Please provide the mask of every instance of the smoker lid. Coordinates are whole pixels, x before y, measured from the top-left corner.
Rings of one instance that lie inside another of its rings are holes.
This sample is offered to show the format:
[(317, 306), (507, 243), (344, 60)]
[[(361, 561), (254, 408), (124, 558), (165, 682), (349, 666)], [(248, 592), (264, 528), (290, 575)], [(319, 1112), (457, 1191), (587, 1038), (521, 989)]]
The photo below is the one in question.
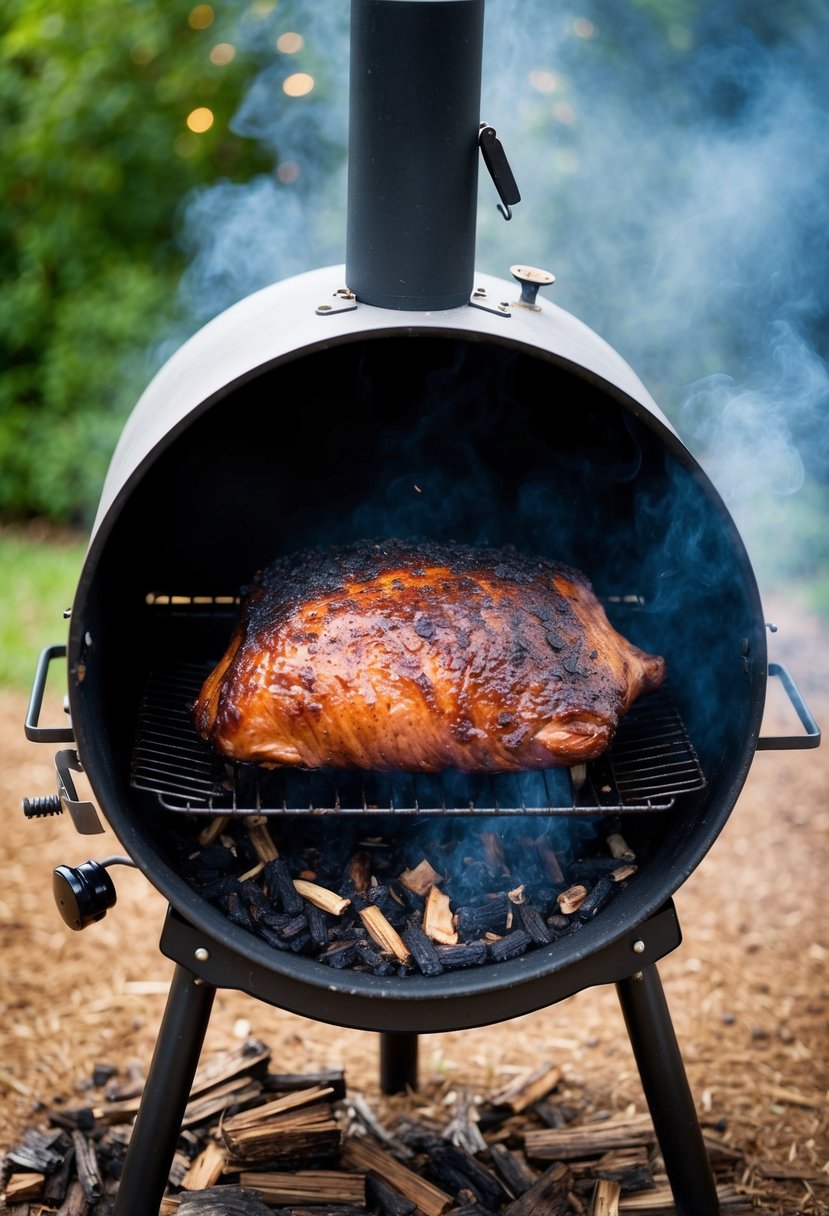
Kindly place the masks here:
[(117, 501), (152, 454), (185, 425), (189, 418), (234, 386), (282, 360), (356, 340), (363, 336), (408, 333), (413, 336), (438, 333), (534, 349), (616, 389), (656, 418), (669, 431), (676, 434), (638, 377), (620, 355), (584, 323), (546, 299), (538, 312), (512, 305), (521, 296), (518, 284), (482, 274), (475, 276), (475, 290), (485, 292), (485, 307), (466, 306), (438, 312), (394, 311), (345, 300), (337, 294), (345, 288), (345, 269), (342, 265), (317, 269), (277, 283), (247, 297), (208, 323), (182, 346), (155, 376), (127, 421), (110, 464), (92, 533), (93, 540)]

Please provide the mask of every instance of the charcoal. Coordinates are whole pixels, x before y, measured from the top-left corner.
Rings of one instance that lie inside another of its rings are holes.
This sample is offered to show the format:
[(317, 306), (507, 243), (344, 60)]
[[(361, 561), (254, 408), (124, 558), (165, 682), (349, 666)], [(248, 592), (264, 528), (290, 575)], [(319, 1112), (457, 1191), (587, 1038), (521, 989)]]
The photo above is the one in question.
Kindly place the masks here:
[(410, 919), (403, 930), (402, 937), (405, 944), (410, 951), (417, 968), (425, 975), (435, 975), (443, 972), (444, 967), (439, 957), (435, 946), (418, 923), (414, 920)]
[(464, 1203), (451, 1209), (445, 1216), (494, 1216), (493, 1210), (485, 1207), (475, 1201), (471, 1203)]
[(524, 1193), (535, 1182), (537, 1175), (527, 1163), (523, 1155), (508, 1149), (504, 1144), (496, 1142), (490, 1146), (490, 1155), (494, 1166), (501, 1178), (513, 1197), (517, 1197)]
[(49, 1174), (58, 1169), (61, 1164), (63, 1153), (55, 1148), (63, 1135), (62, 1130), (54, 1129), (50, 1132), (42, 1132), (35, 1129), (28, 1129), (24, 1134), (22, 1141), (6, 1154), (4, 1164), (15, 1167), (15, 1172), (27, 1172)]
[(293, 917), (282, 927), (282, 935), (284, 939), (289, 941), (294, 938), (307, 931), (308, 926), (306, 916), (302, 913)]
[(203, 896), (211, 902), (220, 902), (222, 898), (238, 888), (237, 876), (225, 874), (216, 874), (215, 877), (205, 875), (204, 881), (198, 884), (198, 888)]
[(357, 958), (357, 943), (338, 941), (325, 949), (318, 957), (319, 961), (337, 969), (341, 969), (352, 966)]
[(553, 934), (545, 922), (539, 909), (532, 904), (528, 903), (518, 906), (518, 919), (522, 928), (528, 933), (536, 945), (549, 944), (553, 939)]
[(429, 1154), (431, 1168), (442, 1161), (464, 1180), (465, 1187), (473, 1192), (477, 1200), (489, 1207), (497, 1210), (509, 1197), (497, 1177), (471, 1154), (455, 1145), (445, 1143), (432, 1147)]
[(91, 1079), (93, 1087), (98, 1088), (102, 1087), (113, 1077), (117, 1075), (119, 1069), (115, 1065), (103, 1063), (98, 1063), (94, 1065)]
[(43, 1202), (48, 1206), (58, 1207), (63, 1203), (67, 1193), (70, 1181), (74, 1176), (75, 1153), (74, 1148), (70, 1146), (67, 1150), (59, 1167), (53, 1172), (47, 1176), (42, 1193)]
[(239, 889), (228, 892), (221, 900), (222, 909), (229, 920), (234, 924), (255, 933), (255, 926), (247, 907), (243, 901)]
[(315, 905), (303, 900), (303, 911), (306, 918), (311, 940), (315, 946), (326, 946), (329, 939), (329, 918), (326, 913)]
[(292, 953), (303, 953), (311, 944), (311, 936), (306, 929), (300, 934), (292, 938), (289, 942), (289, 947)]
[(572, 882), (593, 882), (602, 876), (607, 875), (619, 868), (622, 862), (617, 858), (601, 856), (574, 860), (568, 867), (568, 876)]
[(291, 944), (282, 937), (281, 934), (274, 930), (267, 924), (263, 922), (259, 922), (256, 926), (255, 931), (268, 945), (275, 949), (282, 951), (287, 951), (291, 950)]
[(394, 965), (382, 957), (379, 953), (366, 943), (359, 942), (357, 946), (357, 954), (361, 962), (372, 971), (374, 975), (385, 976), (393, 974), (395, 970)]
[(91, 1132), (95, 1125), (95, 1117), (91, 1108), (85, 1107), (72, 1110), (59, 1112), (53, 1109), (49, 1111), (48, 1121), (50, 1125), (61, 1128), (67, 1131), (81, 1130), (87, 1132)]
[(228, 1185), (220, 1185), (199, 1191), (182, 1193), (178, 1210), (179, 1216), (271, 1216), (272, 1209), (261, 1202), (256, 1191)]
[(198, 859), (200, 866), (207, 870), (212, 870), (221, 873), (228, 873), (235, 872), (238, 868), (238, 859), (231, 850), (221, 845), (210, 845), (201, 849)]
[(600, 879), (589, 893), (577, 911), (577, 915), (580, 920), (585, 922), (596, 916), (607, 904), (615, 893), (616, 885), (608, 875)]
[(472, 938), (488, 930), (496, 932), (505, 932), (508, 915), (512, 906), (505, 891), (500, 892), (497, 897), (474, 904), (466, 905), (457, 909), (456, 922), (459, 934), (465, 938)]
[(239, 893), (250, 914), (254, 920), (260, 915), (267, 915), (273, 911), (271, 903), (258, 883), (253, 879), (248, 879), (239, 884)]
[(304, 902), (294, 886), (287, 862), (280, 858), (266, 863), (263, 872), (263, 876), (271, 901), (289, 915), (296, 915), (304, 911)]
[(571, 927), (570, 918), (560, 913), (556, 912), (547, 917), (547, 923), (551, 930), (557, 933), (567, 930)]
[(532, 937), (524, 929), (516, 929), (503, 938), (490, 944), (488, 948), (490, 958), (494, 961), (503, 961), (517, 957), (525, 952), (532, 944)]
[(366, 1197), (368, 1208), (382, 1216), (413, 1216), (417, 1209), (416, 1204), (407, 1199), (380, 1175), (370, 1170), (366, 1176)]
[(439, 959), (445, 968), (451, 970), (474, 966), (479, 966), (485, 963), (488, 957), (486, 944), (481, 941), (472, 941), (464, 944), (449, 946), (437, 945), (436, 950)]

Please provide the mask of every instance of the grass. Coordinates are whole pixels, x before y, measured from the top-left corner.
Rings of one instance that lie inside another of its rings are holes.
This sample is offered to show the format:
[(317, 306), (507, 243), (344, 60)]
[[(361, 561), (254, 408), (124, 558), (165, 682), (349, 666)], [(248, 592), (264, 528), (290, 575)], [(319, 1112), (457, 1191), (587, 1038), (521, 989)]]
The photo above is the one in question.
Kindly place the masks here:
[(27, 691), (31, 686), (37, 658), (44, 645), (66, 641), (67, 626), (62, 613), (71, 605), (82, 564), (87, 540), (75, 534), (64, 534), (34, 525), (26, 528), (0, 527), (0, 687)]

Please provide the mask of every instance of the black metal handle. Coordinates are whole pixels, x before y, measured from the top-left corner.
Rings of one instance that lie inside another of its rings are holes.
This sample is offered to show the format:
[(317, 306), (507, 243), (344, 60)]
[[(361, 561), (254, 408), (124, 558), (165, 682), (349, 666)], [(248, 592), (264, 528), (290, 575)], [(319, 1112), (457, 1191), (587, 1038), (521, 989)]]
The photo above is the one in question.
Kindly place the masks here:
[(25, 722), (25, 734), (27, 739), (34, 742), (62, 743), (75, 741), (72, 726), (52, 727), (40, 727), (39, 721), (48, 674), (49, 666), (53, 659), (66, 657), (67, 650), (66, 645), (50, 645), (41, 652), (38, 662)]
[(811, 712), (806, 705), (802, 695), (794, 680), (786, 667), (778, 663), (770, 663), (768, 669), (769, 677), (776, 676), (780, 678), (783, 687), (806, 733), (802, 735), (762, 736), (758, 739), (757, 750), (788, 750), (811, 749), (819, 746), (821, 739), (821, 730)]
[(501, 199), (498, 209), (506, 220), (510, 220), (512, 216), (511, 207), (521, 201), (521, 195), (502, 145), (493, 126), (482, 122), (479, 131), (479, 144), (486, 166)]

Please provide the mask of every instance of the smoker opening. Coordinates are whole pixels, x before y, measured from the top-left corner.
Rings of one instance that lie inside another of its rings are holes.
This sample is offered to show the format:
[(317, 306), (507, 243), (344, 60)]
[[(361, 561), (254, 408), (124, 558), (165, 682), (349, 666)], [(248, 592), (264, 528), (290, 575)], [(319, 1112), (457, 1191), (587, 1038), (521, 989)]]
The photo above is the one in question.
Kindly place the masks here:
[[(128, 480), (93, 543), (73, 612), (72, 711), (87, 773), (111, 822), (137, 861), (182, 914), (215, 926), (214, 912), (181, 877), (181, 824), (196, 837), (206, 812), (267, 813), (274, 832), (326, 831), (345, 818), (417, 822), (425, 811), (453, 820), (500, 812), (499, 824), (553, 814), (574, 823), (624, 814), (624, 834), (637, 854), (638, 874), (605, 912), (574, 937), (538, 951), (537, 967), (554, 968), (657, 911), (697, 864), (726, 820), (753, 754), (765, 679), (765, 639), (751, 570), (733, 524), (704, 476), (672, 432), (624, 392), (574, 362), (506, 336), (477, 333), (444, 324), (444, 329), (387, 328), (297, 350), (222, 386), (177, 424)], [(565, 769), (479, 781), (454, 774), (423, 776), (258, 771), (251, 765), (225, 767), (193, 733), (188, 710), (203, 675), (229, 641), (240, 592), (257, 570), (283, 553), (374, 537), (402, 537), (519, 549), (574, 566), (587, 574), (615, 626), (637, 646), (666, 657), (669, 676), (664, 692), (643, 697), (624, 722), (612, 750), (574, 784)], [(310, 960), (273, 953), (272, 967), (329, 970)], [(234, 948), (243, 953), (263, 946), (239, 931)]]

